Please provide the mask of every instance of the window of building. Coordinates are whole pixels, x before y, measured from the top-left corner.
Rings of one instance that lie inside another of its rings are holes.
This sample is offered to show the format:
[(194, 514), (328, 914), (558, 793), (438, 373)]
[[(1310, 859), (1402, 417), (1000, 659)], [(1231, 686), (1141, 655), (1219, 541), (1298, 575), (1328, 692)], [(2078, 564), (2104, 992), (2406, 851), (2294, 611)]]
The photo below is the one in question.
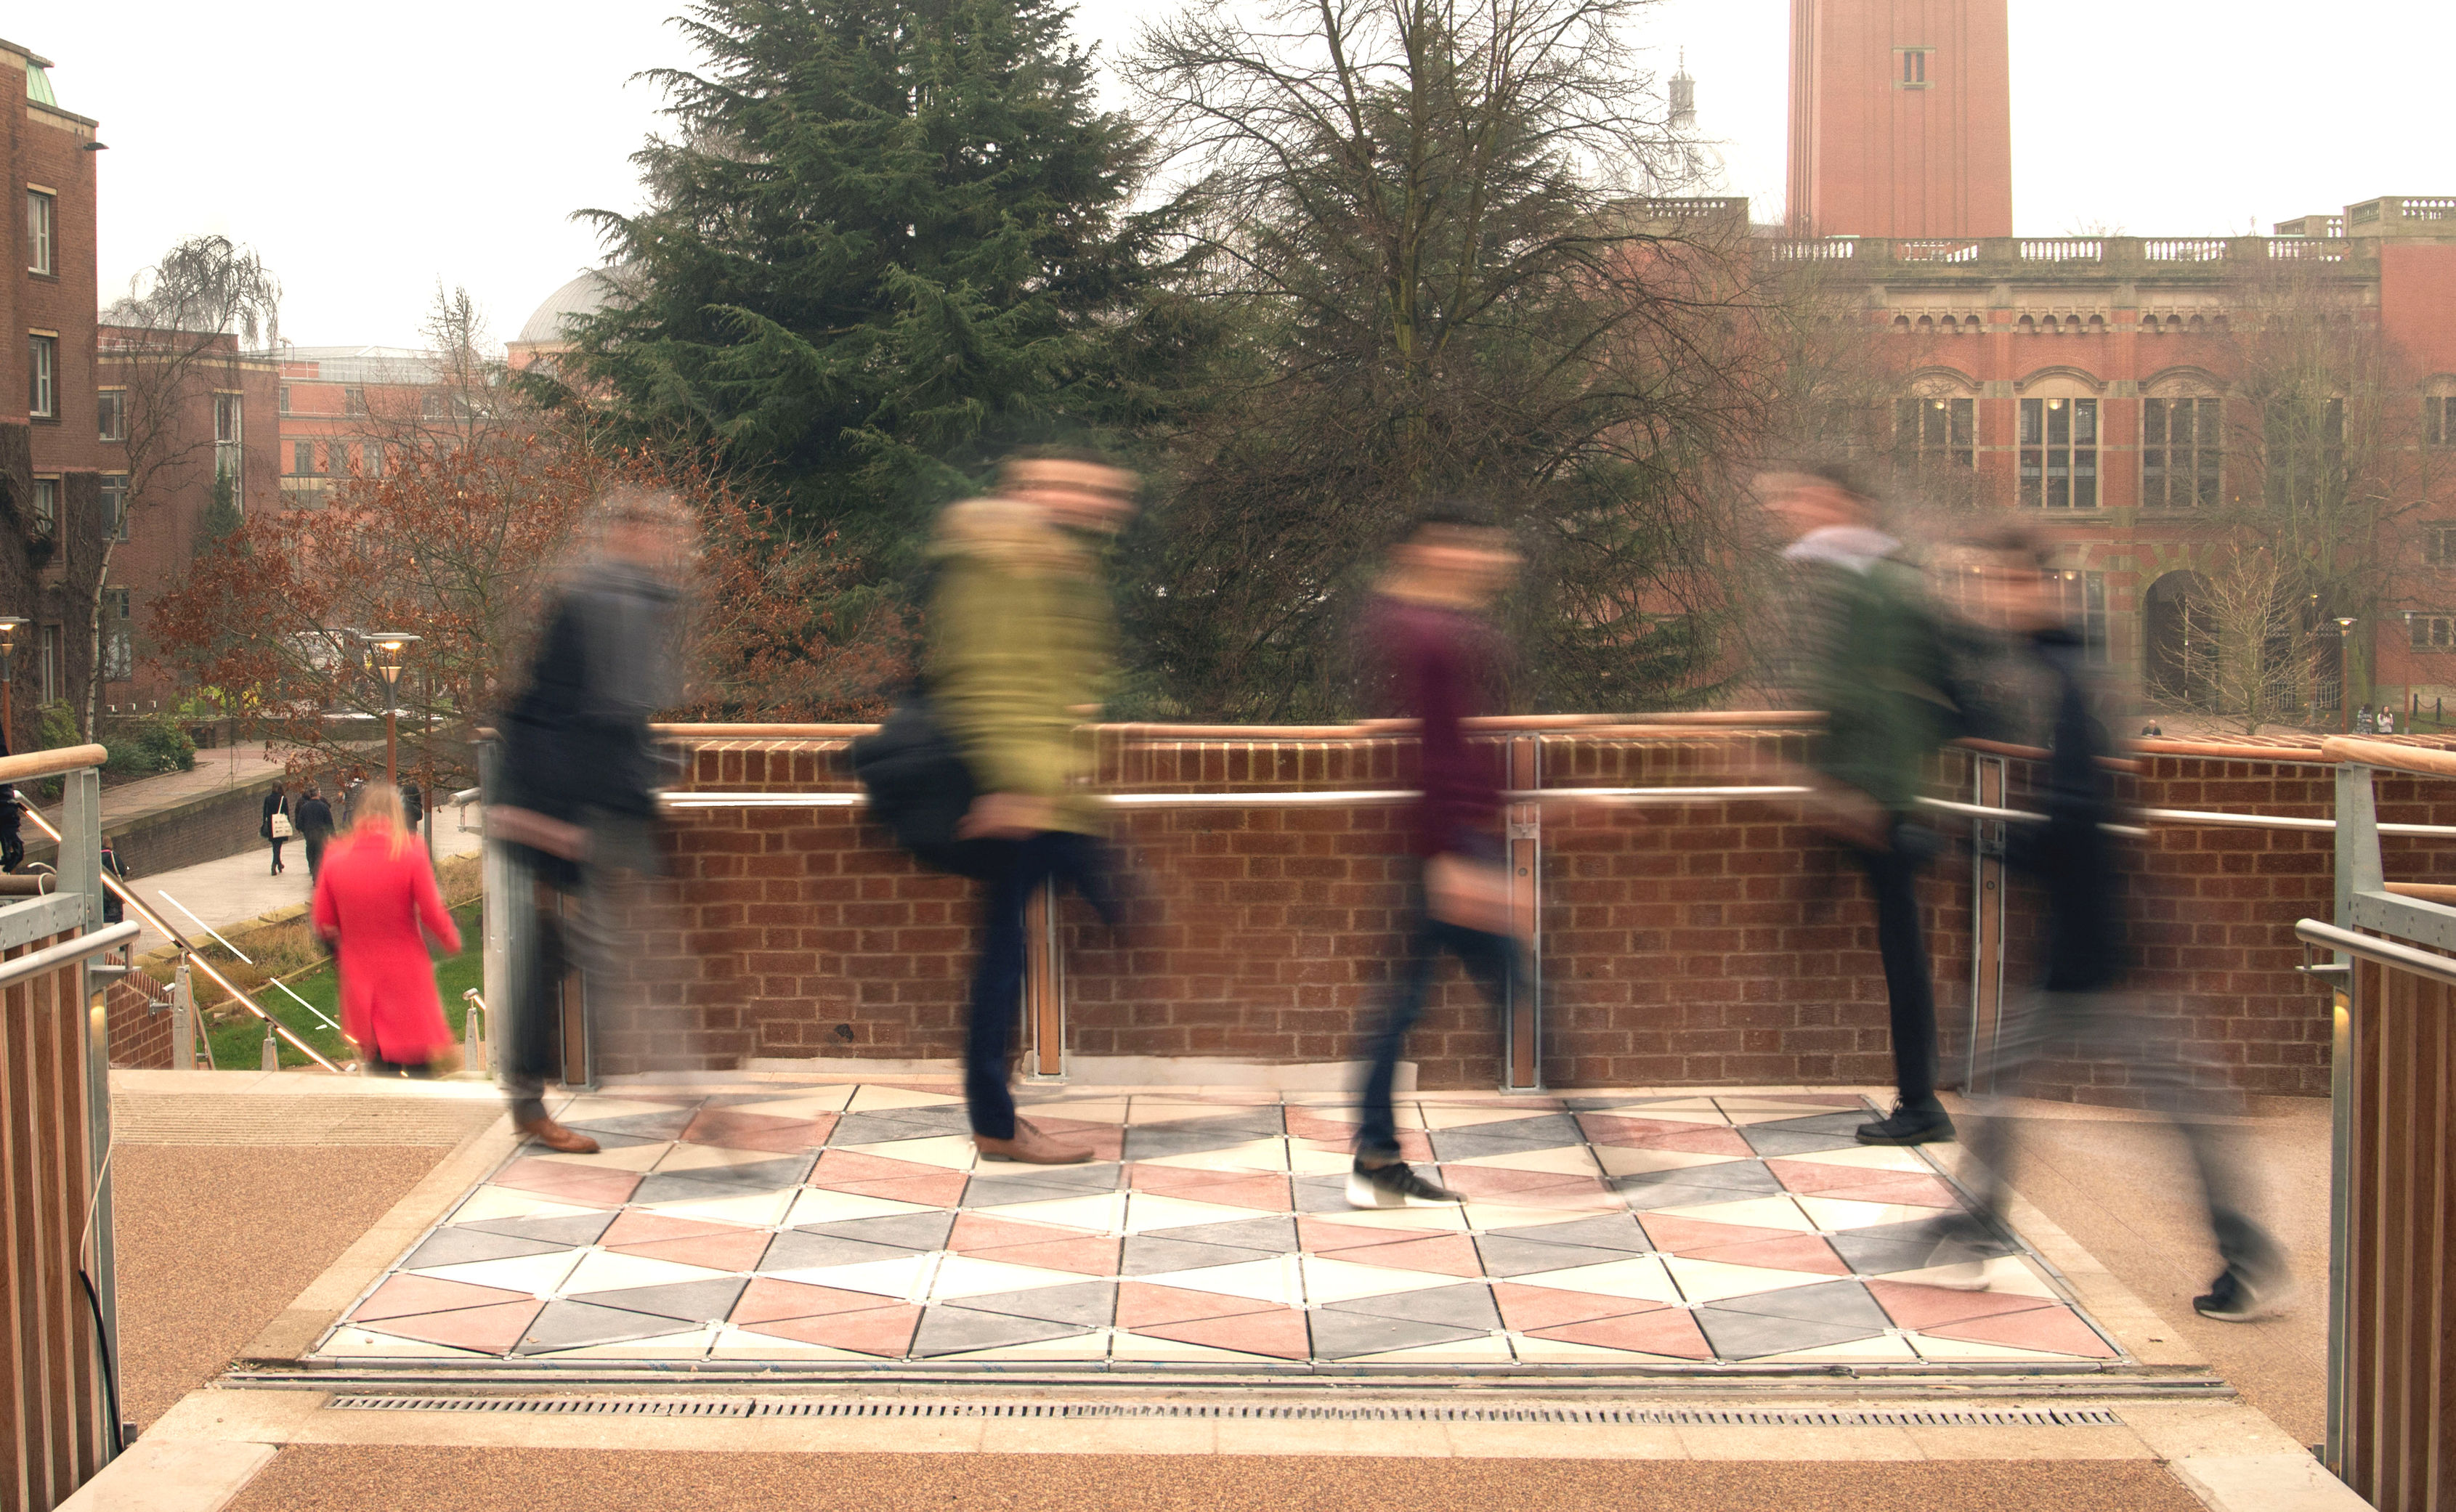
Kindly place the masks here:
[(30, 336), (30, 371), (29, 414), (32, 419), (57, 419), (57, 366), (58, 337), (49, 335)]
[(37, 477), (32, 480), (31, 530), (36, 539), (56, 541), (61, 481), (57, 477)]
[(243, 457), (242, 395), (222, 391), (215, 395), (215, 454), (216, 478), (228, 478), (232, 482), (235, 500), (243, 510), (245, 501), (237, 497), (243, 486)]
[(346, 414), (353, 417), (361, 417), (367, 415), (367, 410), (363, 388), (356, 386), (345, 386), (343, 392)]
[(445, 405), (443, 396), (439, 393), (429, 392), (421, 396), (420, 419), (427, 420), (440, 420), (445, 418)]
[(292, 472), (296, 475), (313, 475), (315, 451), (313, 441), (297, 440), (293, 442), (293, 460)]
[(2051, 508), (2098, 508), (2098, 401), (2093, 398), (2024, 398), (2019, 401), (2019, 458), (2018, 502), (2026, 506)]
[(97, 419), (99, 439), (108, 442), (124, 442), (127, 439), (127, 417), (126, 391), (119, 389), (102, 389), (97, 394)]
[(1908, 89), (1923, 89), (1928, 87), (1930, 49), (1907, 48), (1896, 50), (1899, 69), (1897, 81), (1900, 87)]
[(1950, 465), (1967, 468), (1975, 465), (1975, 399), (1968, 398), (1917, 398), (1896, 401), (1896, 461), (1923, 465)]
[(362, 467), (365, 476), (369, 478), (380, 478), (384, 471), (385, 448), (381, 442), (369, 441), (362, 444), (361, 450)]
[(2149, 398), (2142, 400), (2142, 508), (2176, 509), (2215, 505), (2220, 501), (2223, 431), (2222, 400), (2210, 398)]
[(292, 394), (291, 386), (279, 385), (276, 391), (277, 411), (280, 415), (287, 416), (293, 414)]
[(327, 442), (325, 454), (325, 471), (332, 476), (346, 476), (349, 471), (347, 444), (340, 441)]
[(49, 704), (59, 701), (62, 685), (61, 627), (57, 624), (44, 624), (39, 627), (37, 643), (37, 689), (40, 703)]
[(2435, 565), (2456, 565), (2456, 524), (2426, 524), (2422, 527), (2425, 561)]
[(2456, 446), (2456, 396), (2430, 396), (2424, 398), (2425, 436), (2426, 443), (2435, 446)]
[(2082, 630), (2089, 662), (2099, 665), (2107, 663), (2108, 621), (2105, 575), (2100, 572), (2066, 569), (2047, 574), (2058, 597), (2064, 623)]
[(29, 249), (29, 271), (37, 275), (53, 275), (56, 271), (56, 198), (51, 193), (30, 189), (27, 194), (27, 223)]
[(2412, 614), (2408, 619), (2411, 650), (2417, 652), (2440, 652), (2456, 651), (2456, 614)]
[(130, 523), (128, 504), (129, 480), (126, 474), (105, 474), (99, 480), (99, 499), (106, 538), (115, 541), (130, 541)]
[(105, 615), (102, 674), (105, 681), (126, 681), (133, 677), (133, 602), (131, 590), (123, 586), (105, 589)]

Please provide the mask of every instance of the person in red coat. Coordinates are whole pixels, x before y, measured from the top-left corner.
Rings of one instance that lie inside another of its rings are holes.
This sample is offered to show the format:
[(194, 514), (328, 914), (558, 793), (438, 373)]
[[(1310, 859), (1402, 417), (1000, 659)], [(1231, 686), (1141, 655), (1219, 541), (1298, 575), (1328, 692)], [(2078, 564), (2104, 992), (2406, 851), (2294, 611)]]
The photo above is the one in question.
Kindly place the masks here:
[(324, 855), (314, 891), (313, 927), (337, 950), (342, 1032), (359, 1050), (371, 1073), (424, 1074), (454, 1049), (422, 930), (453, 953), (461, 950), (460, 934), (441, 900), (432, 865), (406, 828), (399, 790), (390, 785), (370, 785), (361, 795), (349, 829)]

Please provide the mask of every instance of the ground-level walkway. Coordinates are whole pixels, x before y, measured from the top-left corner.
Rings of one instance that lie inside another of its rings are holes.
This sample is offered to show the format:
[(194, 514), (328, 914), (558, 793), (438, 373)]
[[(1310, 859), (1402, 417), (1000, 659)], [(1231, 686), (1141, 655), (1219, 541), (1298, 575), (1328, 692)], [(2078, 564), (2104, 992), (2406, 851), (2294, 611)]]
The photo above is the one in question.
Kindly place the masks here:
[[(199, 944), (207, 938), (195, 921), (222, 930), (281, 909), (307, 904), (313, 895), (302, 842), (294, 840), (285, 846), (285, 869), (277, 875), (270, 870), (270, 846), (262, 843), (235, 856), (132, 878), (128, 885), (148, 907)], [(448, 857), (476, 854), (483, 845), (473, 808), (468, 830), (461, 829), (460, 808), (447, 807), (435, 813), (434, 852), (439, 862)], [(134, 949), (139, 956), (169, 942), (140, 918), (141, 931)]]
[[(179, 1507), (713, 1508), (856, 1498), (882, 1507), (1852, 1507), (2291, 1508), (2335, 1506), (2287, 1420), (2317, 1397), (2302, 1351), (2309, 1317), (2221, 1332), (2239, 1365), (2218, 1367), (2145, 1300), (2195, 1271), (2188, 1195), (2165, 1185), (2155, 1128), (2124, 1114), (2028, 1105), (2020, 1250), (1997, 1257), (2000, 1290), (1942, 1297), (1883, 1252), (1887, 1228), (1951, 1197), (1952, 1151), (1928, 1169), (1850, 1163), (1832, 1089), (1600, 1093), (1544, 1104), (1428, 1093), (1412, 1099), (1410, 1141), (1472, 1200), (1456, 1214), (1352, 1215), (1322, 1205), (1344, 1119), (1336, 1098), (1082, 1087), (1041, 1104), (1109, 1155), (1105, 1189), (1011, 1190), (1068, 1173), (971, 1165), (944, 1085), (755, 1081), (722, 1087), (624, 1086), (571, 1107), (609, 1146), (591, 1162), (519, 1151), (480, 1086), (419, 1089), (308, 1075), (126, 1077), (119, 1194), (126, 1370), (132, 1413), (151, 1425), (126, 1471), (194, 1492)], [(2325, 1169), (2324, 1123), (2288, 1115), (2251, 1126), (2289, 1195)], [(470, 1393), (525, 1399), (469, 1413), (432, 1404)], [(1995, 1303), (1954, 1319), (1919, 1310), (1975, 1296)]]

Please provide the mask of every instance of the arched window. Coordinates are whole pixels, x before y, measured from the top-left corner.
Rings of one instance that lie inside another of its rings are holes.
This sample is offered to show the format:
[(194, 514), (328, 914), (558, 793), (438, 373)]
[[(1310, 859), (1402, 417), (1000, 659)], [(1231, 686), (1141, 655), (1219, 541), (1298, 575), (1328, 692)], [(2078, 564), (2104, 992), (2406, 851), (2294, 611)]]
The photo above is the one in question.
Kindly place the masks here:
[(2141, 335), (2156, 336), (2161, 333), (2159, 317), (2152, 314), (2145, 314), (2140, 317), (2139, 330)]
[(2214, 333), (2221, 335), (2227, 333), (2229, 329), (2228, 317), (2221, 313), (2213, 317), (2211, 320), (2211, 328)]
[(1975, 466), (1975, 398), (1946, 380), (1929, 380), (1920, 395), (1896, 400), (1895, 461), (1897, 468), (1948, 466), (1969, 469)]
[(1934, 334), (1934, 322), (1932, 317), (1922, 315), (1916, 322), (1916, 330), (1919, 335), (1926, 336), (1931, 336)]
[(2028, 384), (2018, 401), (2018, 460), (2016, 501), (2020, 505), (2049, 509), (2093, 509), (2098, 507), (2099, 399), (2078, 378), (2058, 375)]
[(2214, 506), (2221, 502), (2225, 422), (2223, 400), (2202, 385), (2178, 381), (2158, 383), (2142, 400), (2140, 500), (2144, 509), (2184, 509)]
[(2181, 316), (2169, 314), (2165, 320), (2165, 334), (2180, 334), (2183, 329), (2183, 321)]
[(1905, 335), (1909, 334), (1912, 328), (1910, 318), (1906, 316), (1896, 316), (1893, 322), (1893, 328), (1895, 333)]
[(2107, 322), (2102, 315), (2091, 315), (2088, 323), (2088, 334), (2094, 336), (2102, 336), (2107, 334)]
[(2190, 318), (2188, 330), (2193, 334), (2204, 334), (2206, 327), (2204, 317), (2196, 314)]
[(2030, 335), (2036, 335), (2038, 327), (2033, 317), (2025, 315), (2020, 317), (2016, 328), (2019, 334)]

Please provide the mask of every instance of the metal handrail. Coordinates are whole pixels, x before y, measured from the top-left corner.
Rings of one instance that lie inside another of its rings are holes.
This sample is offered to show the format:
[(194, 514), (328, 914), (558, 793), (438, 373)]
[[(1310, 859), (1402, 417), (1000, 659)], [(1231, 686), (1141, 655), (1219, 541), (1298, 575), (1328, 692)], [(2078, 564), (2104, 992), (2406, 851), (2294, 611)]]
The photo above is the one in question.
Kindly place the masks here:
[[(105, 887), (173, 944), (183, 957), (203, 972), (235, 1000), (266, 1023), (270, 1029), (324, 1070), (339, 1075), (341, 1069), (321, 1054), (234, 984), (206, 958), (182, 932), (173, 927), (106, 869), (100, 873)], [(57, 844), (61, 841), (60, 832), (35, 809), (28, 806), (23, 811)], [(194, 1047), (180, 1047), (183, 1053)]]
[(134, 938), (141, 930), (135, 923), (122, 922), (30, 953), (0, 962), (0, 989), (6, 989), (27, 979), (105, 952)]
[[(1094, 795), (1098, 802), (1120, 807), (1306, 807), (1344, 804), (1392, 804), (1415, 800), (1421, 795), (1413, 789), (1375, 789), (1367, 790), (1299, 790), (1295, 791), (1115, 793)], [(1708, 802), (1804, 796), (1812, 790), (1803, 786), (1767, 786), (1554, 788), (1513, 790), (1502, 795), (1506, 802), (1579, 802), (1627, 804)], [(678, 809), (738, 807), (853, 807), (867, 805), (867, 795), (853, 790), (824, 792), (668, 791), (657, 795), (665, 807)]]
[(2456, 988), (2456, 959), (2375, 936), (2357, 933), (2319, 920), (2303, 918), (2295, 925), (2297, 937), (2308, 943), (2392, 966)]

